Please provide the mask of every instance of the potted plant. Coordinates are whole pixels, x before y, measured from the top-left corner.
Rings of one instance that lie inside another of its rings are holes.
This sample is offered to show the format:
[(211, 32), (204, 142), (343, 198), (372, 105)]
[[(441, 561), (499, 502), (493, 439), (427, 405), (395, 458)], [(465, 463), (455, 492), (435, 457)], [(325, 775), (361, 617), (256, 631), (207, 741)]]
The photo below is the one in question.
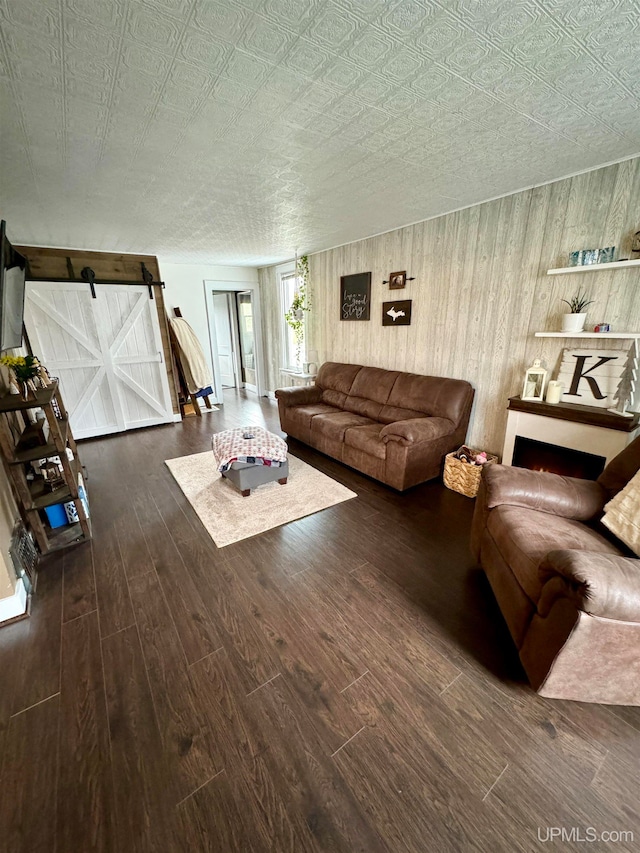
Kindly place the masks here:
[(585, 310), (587, 306), (593, 303), (593, 300), (587, 300), (586, 295), (579, 292), (569, 300), (561, 300), (570, 307), (570, 313), (563, 314), (562, 327), (562, 332), (578, 333), (583, 331), (586, 318), (586, 314)]

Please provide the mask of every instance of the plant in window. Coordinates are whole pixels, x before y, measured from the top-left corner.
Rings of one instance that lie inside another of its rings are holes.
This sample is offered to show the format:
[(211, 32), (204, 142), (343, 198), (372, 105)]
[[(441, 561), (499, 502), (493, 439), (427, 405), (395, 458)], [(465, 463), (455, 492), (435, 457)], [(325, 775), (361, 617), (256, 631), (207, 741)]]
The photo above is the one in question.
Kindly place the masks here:
[(311, 307), (309, 292), (309, 269), (308, 256), (304, 255), (297, 260), (296, 267), (296, 287), (290, 308), (285, 314), (285, 320), (293, 331), (296, 350), (296, 363), (300, 363), (302, 347), (304, 340), (304, 313), (310, 311)]

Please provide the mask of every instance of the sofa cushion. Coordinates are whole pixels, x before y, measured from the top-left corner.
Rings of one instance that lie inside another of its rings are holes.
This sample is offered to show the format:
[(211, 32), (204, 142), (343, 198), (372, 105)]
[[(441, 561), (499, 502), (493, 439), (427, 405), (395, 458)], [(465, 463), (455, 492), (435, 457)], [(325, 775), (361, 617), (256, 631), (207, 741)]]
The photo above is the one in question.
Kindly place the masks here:
[(381, 432), (381, 437), (385, 443), (396, 441), (406, 446), (418, 441), (432, 441), (449, 435), (454, 432), (454, 424), (448, 419), (424, 416), (420, 418), (403, 420), (384, 426)]
[(361, 369), (361, 365), (354, 365), (330, 362), (326, 362), (321, 367), (314, 383), (322, 390), (322, 401), (326, 404), (342, 410), (355, 378)]
[(581, 550), (619, 555), (622, 551), (595, 531), (578, 521), (516, 506), (500, 505), (489, 513), (487, 527), (499, 550), (523, 590), (533, 602), (537, 603), (542, 588), (538, 573), (538, 567), (549, 551), (561, 549)]
[(363, 397), (359, 397), (351, 395), (347, 395), (343, 405), (344, 410), (352, 412), (377, 421), (381, 410), (383, 408), (381, 404), (372, 400)]
[(345, 393), (331, 389), (324, 389), (322, 392), (322, 401), (326, 404), (336, 408), (340, 410), (344, 410), (344, 404), (346, 400), (347, 396)]
[[(441, 377), (424, 376), (400, 372), (387, 401), (388, 406), (411, 410), (418, 413), (447, 418), (453, 421), (456, 425), (460, 423), (468, 409), (473, 392), (471, 386), (465, 381)], [(416, 417), (420, 414), (412, 414), (408, 417)]]
[(313, 437), (319, 435), (328, 440), (336, 442), (344, 442), (345, 431), (350, 427), (359, 426), (372, 425), (372, 421), (368, 419), (349, 412), (337, 412), (339, 413), (321, 414), (314, 416), (311, 422), (311, 433)]
[(379, 423), (369, 425), (350, 427), (346, 430), (344, 440), (346, 445), (383, 460), (386, 458), (386, 445), (382, 440), (380, 434), (383, 426)]
[(425, 412), (396, 406), (390, 406), (384, 405), (381, 409), (377, 419), (384, 424), (389, 424), (404, 420), (426, 417)]
[(371, 367), (362, 367), (355, 377), (349, 392), (351, 396), (363, 398), (373, 401), (382, 405), (387, 403), (390, 394), (396, 381), (400, 374), (398, 371), (394, 371)]
[(350, 393), (353, 382), (355, 378), (362, 368), (360, 365), (347, 364), (343, 363), (325, 362), (319, 369), (315, 382), (316, 385), (324, 390), (330, 390), (339, 392), (346, 395)]
[(309, 430), (311, 426), (311, 420), (316, 416), (322, 414), (334, 414), (339, 412), (340, 410), (332, 406), (322, 403), (316, 403), (291, 407), (287, 409), (287, 422), (297, 427), (301, 433)]

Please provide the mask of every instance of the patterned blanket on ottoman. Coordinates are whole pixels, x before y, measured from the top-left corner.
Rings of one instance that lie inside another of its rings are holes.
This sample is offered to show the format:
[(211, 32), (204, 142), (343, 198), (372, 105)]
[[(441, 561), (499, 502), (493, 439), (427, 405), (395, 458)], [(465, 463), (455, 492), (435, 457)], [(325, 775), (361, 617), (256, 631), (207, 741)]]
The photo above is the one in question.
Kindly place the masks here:
[(285, 464), (287, 460), (287, 446), (284, 440), (278, 436), (258, 426), (248, 426), (215, 433), (212, 437), (212, 447), (218, 470), (223, 473), (229, 469), (234, 462), (241, 462), (250, 464), (274, 467), (279, 467)]

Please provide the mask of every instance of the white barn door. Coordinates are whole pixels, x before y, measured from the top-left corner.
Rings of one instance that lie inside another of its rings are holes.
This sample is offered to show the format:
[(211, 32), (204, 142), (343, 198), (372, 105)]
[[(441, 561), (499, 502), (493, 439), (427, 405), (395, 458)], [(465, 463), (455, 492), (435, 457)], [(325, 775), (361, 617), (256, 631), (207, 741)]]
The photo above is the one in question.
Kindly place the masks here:
[(25, 303), (25, 323), (33, 351), (60, 382), (72, 429), (77, 439), (174, 421), (155, 301), (151, 300), (146, 285), (95, 285), (95, 300), (88, 285), (69, 282), (27, 282)]

